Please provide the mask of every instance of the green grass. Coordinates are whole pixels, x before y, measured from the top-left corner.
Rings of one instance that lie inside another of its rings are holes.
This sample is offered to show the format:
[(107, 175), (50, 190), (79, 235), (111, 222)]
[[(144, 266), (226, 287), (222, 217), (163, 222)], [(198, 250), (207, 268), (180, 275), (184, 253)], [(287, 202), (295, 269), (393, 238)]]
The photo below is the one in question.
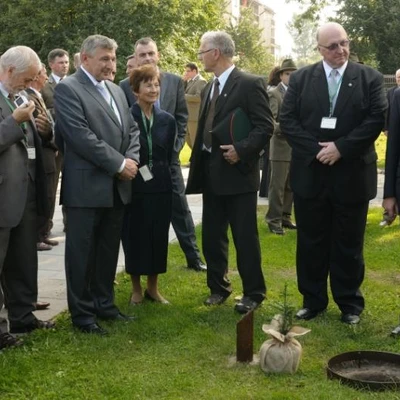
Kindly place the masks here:
[[(294, 375), (265, 375), (258, 366), (238, 365), (231, 362), (235, 354), (236, 324), (240, 317), (233, 312), (234, 297), (241, 294), (241, 284), (235, 266), (235, 258), (231, 247), (230, 272), (234, 293), (223, 306), (208, 309), (201, 303), (208, 294), (204, 274), (191, 271), (186, 268), (183, 254), (177, 244), (170, 245), (168, 272), (160, 277), (161, 292), (173, 305), (167, 306), (147, 302), (131, 309), (127, 306), (130, 290), (128, 275), (121, 274), (116, 289), (116, 301), (123, 312), (137, 314), (137, 321), (126, 323), (102, 323), (110, 332), (109, 337), (92, 337), (73, 331), (67, 313), (57, 319), (57, 330), (50, 332), (35, 332), (25, 339), (26, 344), (23, 348), (0, 352), (0, 400), (29, 399), (169, 399), (173, 400), (188, 399), (197, 400), (224, 399), (241, 400), (252, 399), (307, 400), (400, 399), (400, 392), (372, 393), (358, 391), (341, 385), (336, 381), (327, 380), (325, 367), (329, 359), (339, 353), (356, 350), (400, 351), (400, 341), (387, 336), (392, 327), (398, 323), (400, 310), (400, 275), (398, 264), (400, 230), (398, 225), (383, 229), (378, 226), (381, 216), (381, 209), (370, 210), (365, 243), (366, 275), (363, 289), (366, 299), (366, 307), (360, 326), (352, 327), (340, 323), (338, 308), (331, 302), (327, 312), (313, 321), (302, 323), (313, 331), (300, 339), (303, 346), (303, 358), (298, 372)], [(255, 314), (254, 335), (254, 351), (258, 352), (259, 347), (267, 338), (261, 329), (262, 324), (270, 321), (275, 312), (272, 303), (280, 298), (286, 281), (291, 301), (296, 308), (301, 306), (301, 298), (296, 288), (295, 269), (295, 231), (283, 237), (271, 235), (262, 221), (266, 207), (260, 207), (259, 231), (263, 256), (263, 267), (268, 287), (268, 299)]]

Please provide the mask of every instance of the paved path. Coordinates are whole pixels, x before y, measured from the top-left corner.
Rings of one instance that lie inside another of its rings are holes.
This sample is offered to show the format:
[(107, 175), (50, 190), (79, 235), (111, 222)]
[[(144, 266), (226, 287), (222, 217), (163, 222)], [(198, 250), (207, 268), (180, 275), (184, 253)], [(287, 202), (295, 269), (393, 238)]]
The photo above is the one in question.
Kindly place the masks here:
[[(47, 301), (51, 303), (51, 307), (47, 310), (37, 312), (36, 315), (41, 319), (48, 319), (52, 318), (67, 308), (64, 263), (65, 237), (63, 231), (61, 207), (57, 204), (54, 217), (54, 226), (52, 232), (52, 239), (58, 240), (61, 243), (50, 251), (38, 252), (39, 258), (39, 301)], [(195, 224), (201, 223), (202, 203), (201, 195), (188, 195), (188, 201)], [(378, 173), (378, 194), (377, 198), (371, 201), (371, 205), (380, 206), (382, 201), (382, 193), (383, 179), (384, 175)], [(118, 270), (122, 272), (124, 265), (124, 258), (122, 248), (121, 249), (118, 264)], [(268, 199), (259, 198), (259, 205), (268, 205)], [(172, 228), (170, 230), (170, 241), (177, 240)], [(188, 173), (188, 168), (182, 168), (183, 174), (186, 180)], [(4, 309), (0, 314), (0, 316), (4, 316), (5, 312)]]

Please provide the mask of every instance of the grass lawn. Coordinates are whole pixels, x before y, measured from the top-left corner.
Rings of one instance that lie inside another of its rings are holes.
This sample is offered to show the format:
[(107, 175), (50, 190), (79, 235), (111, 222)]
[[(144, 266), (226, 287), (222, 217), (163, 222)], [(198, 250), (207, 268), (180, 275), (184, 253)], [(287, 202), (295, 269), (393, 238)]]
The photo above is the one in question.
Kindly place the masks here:
[[(303, 346), (303, 358), (297, 375), (266, 376), (258, 366), (237, 365), (230, 362), (235, 354), (236, 324), (240, 317), (233, 311), (234, 297), (241, 294), (241, 285), (235, 266), (233, 251), (230, 260), (230, 277), (235, 291), (223, 306), (212, 308), (205, 307), (201, 303), (208, 294), (204, 274), (186, 270), (184, 257), (177, 243), (170, 246), (168, 273), (160, 277), (161, 292), (172, 304), (168, 306), (146, 302), (140, 306), (128, 308), (130, 289), (129, 278), (122, 274), (116, 287), (116, 300), (122, 311), (137, 316), (137, 321), (126, 323), (102, 323), (110, 332), (109, 337), (93, 337), (73, 331), (67, 314), (59, 316), (57, 330), (50, 332), (35, 332), (25, 339), (26, 345), (21, 348), (0, 353), (0, 399), (143, 399), (200, 400), (221, 399), (244, 400), (248, 399), (305, 400), (400, 399), (399, 392), (374, 393), (362, 392), (341, 385), (336, 381), (327, 380), (325, 368), (328, 360), (338, 353), (355, 350), (373, 350), (400, 352), (400, 341), (387, 336), (391, 328), (399, 322), (400, 304), (400, 277), (398, 262), (400, 230), (398, 224), (388, 228), (380, 228), (381, 209), (372, 209), (369, 214), (365, 248), (366, 274), (363, 290), (366, 298), (366, 308), (359, 326), (353, 327), (340, 323), (338, 307), (331, 303), (326, 313), (312, 321), (301, 323), (313, 331), (300, 339)], [(268, 299), (255, 314), (254, 339), (254, 352), (267, 338), (260, 328), (276, 313), (272, 303), (280, 298), (285, 282), (287, 282), (291, 301), (296, 308), (301, 306), (301, 298), (296, 289), (295, 268), (295, 232), (289, 232), (285, 237), (273, 236), (262, 222), (266, 207), (260, 207), (259, 229), (263, 256), (263, 267), (269, 290)]]

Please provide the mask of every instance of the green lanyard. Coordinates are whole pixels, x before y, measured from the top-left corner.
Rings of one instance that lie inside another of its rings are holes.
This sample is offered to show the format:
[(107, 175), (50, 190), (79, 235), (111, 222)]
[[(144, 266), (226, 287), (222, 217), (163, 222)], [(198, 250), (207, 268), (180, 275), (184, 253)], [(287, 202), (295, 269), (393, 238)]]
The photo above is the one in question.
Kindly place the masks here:
[(143, 123), (147, 138), (148, 146), (149, 167), (151, 171), (153, 166), (152, 157), (152, 140), (151, 131), (153, 124), (153, 119), (154, 121), (153, 114), (151, 114), (149, 121), (143, 111), (141, 109), (141, 114)]
[[(2, 93), (3, 97), (10, 108), (10, 109), (12, 112), (14, 111), (16, 107), (10, 101), (8, 97), (4, 96)], [(27, 123), (25, 122), (24, 121), (21, 125), (26, 132), (27, 129)], [(25, 134), (23, 139), (26, 145), (27, 145), (27, 139)]]
[(343, 74), (337, 82), (336, 82), (334, 78), (332, 76), (331, 79), (333, 81), (331, 85), (328, 84), (329, 97), (330, 107), (330, 112), (329, 117), (331, 117), (333, 113), (334, 107), (334, 100), (337, 96), (343, 77)]

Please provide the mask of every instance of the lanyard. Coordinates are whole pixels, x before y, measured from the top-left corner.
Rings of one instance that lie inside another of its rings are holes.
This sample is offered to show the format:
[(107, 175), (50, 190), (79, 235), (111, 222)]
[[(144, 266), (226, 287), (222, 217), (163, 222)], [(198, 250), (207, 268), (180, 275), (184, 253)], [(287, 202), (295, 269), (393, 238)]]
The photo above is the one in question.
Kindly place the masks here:
[(152, 157), (152, 138), (151, 131), (153, 124), (153, 122), (154, 118), (152, 113), (149, 120), (147, 118), (142, 110), (141, 109), (141, 114), (143, 123), (147, 138), (148, 146), (149, 167), (151, 171), (153, 166)]
[(337, 82), (334, 77), (331, 77), (331, 84), (328, 84), (329, 97), (330, 109), (329, 117), (331, 117), (333, 113), (334, 107), (339, 89), (343, 78), (343, 74)]
[[(14, 111), (16, 109), (15, 105), (13, 105), (10, 101), (8, 97), (4, 96), (2, 93), (3, 97), (10, 108), (11, 111)], [(27, 124), (28, 123), (24, 122), (21, 124), (24, 131), (25, 131), (24, 134), (27, 130)], [(27, 138), (25, 134), (23, 140), (26, 146), (27, 147), (28, 147), (27, 140)]]

